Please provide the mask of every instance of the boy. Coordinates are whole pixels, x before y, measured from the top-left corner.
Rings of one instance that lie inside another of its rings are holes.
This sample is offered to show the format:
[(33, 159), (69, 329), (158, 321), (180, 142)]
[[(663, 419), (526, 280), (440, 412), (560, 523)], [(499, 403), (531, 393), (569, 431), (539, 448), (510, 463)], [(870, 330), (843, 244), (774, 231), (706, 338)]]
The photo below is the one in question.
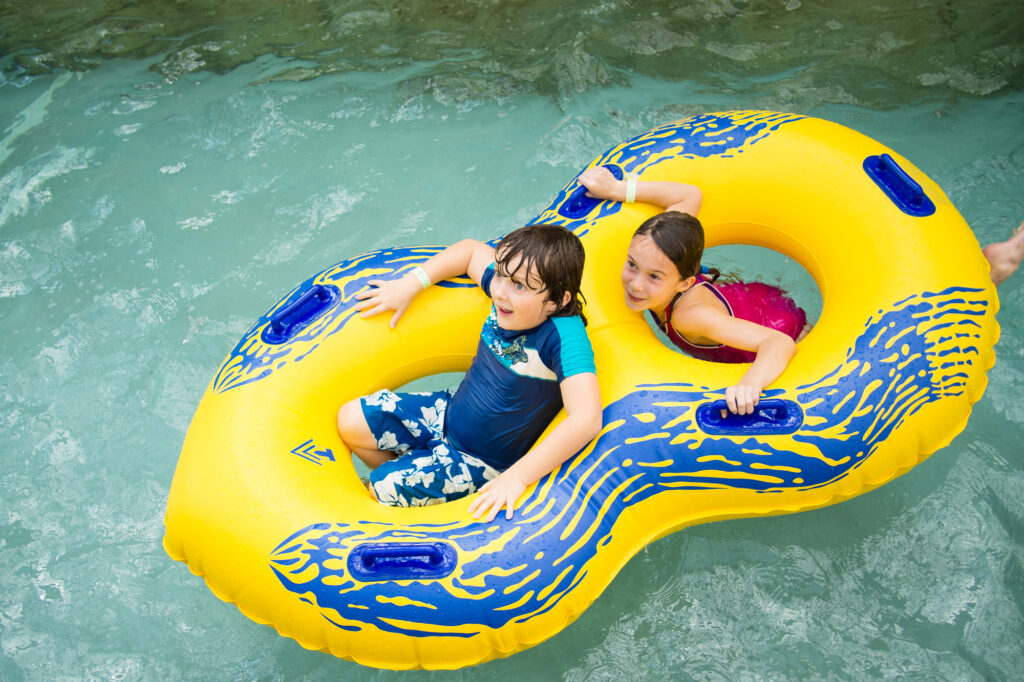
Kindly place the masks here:
[[(392, 329), (418, 293), (435, 282), (467, 273), (493, 301), (492, 309), (483, 327), (473, 363), (454, 395), (446, 391), (429, 394), (396, 394), (387, 390), (346, 403), (338, 412), (338, 430), (343, 440), (371, 469), (370, 492), (381, 502), (398, 506), (417, 506), (455, 500), (478, 490), (480, 494), (468, 511), (491, 522), (503, 507), (509, 519), (523, 491), (587, 444), (601, 429), (601, 405), (591, 346), (585, 332), (579, 292), (585, 254), (578, 238), (561, 226), (531, 225), (508, 234), (495, 248), (474, 240), (461, 240), (397, 280), (371, 280), (372, 289), (357, 295), (363, 318), (393, 309)], [(529, 448), (564, 405), (568, 416), (542, 441)]]

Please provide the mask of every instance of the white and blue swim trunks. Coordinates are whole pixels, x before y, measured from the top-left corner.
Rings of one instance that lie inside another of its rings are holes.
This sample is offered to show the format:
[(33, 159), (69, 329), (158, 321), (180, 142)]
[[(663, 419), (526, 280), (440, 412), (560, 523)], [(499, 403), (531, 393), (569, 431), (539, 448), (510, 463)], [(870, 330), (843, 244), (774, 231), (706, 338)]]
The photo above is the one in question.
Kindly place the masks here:
[(449, 444), (444, 434), (444, 419), (451, 393), (447, 391), (428, 393), (396, 393), (386, 389), (360, 399), (361, 408), (379, 449), (396, 453), (397, 458), (381, 465), (370, 473), (370, 482), (379, 501), (394, 506), (423, 506), (455, 500), (473, 493), (501, 472), (478, 458), (457, 450)]

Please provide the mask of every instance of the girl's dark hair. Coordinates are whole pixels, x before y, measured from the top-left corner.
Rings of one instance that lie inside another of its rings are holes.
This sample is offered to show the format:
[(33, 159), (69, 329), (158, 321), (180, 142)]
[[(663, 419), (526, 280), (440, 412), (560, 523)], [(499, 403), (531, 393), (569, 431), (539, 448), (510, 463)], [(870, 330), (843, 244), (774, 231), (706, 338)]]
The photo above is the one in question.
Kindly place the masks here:
[[(540, 280), (543, 290), (548, 292), (547, 299), (559, 303), (567, 291), (570, 295), (570, 300), (555, 311), (552, 316), (581, 316), (585, 326), (587, 322), (583, 312), (583, 299), (580, 288), (585, 258), (585, 253), (579, 238), (565, 227), (543, 224), (536, 224), (523, 227), (506, 235), (496, 246), (495, 263), (496, 272), (510, 277), (525, 267), (525, 273), (534, 272)], [(507, 270), (509, 263), (519, 257), (515, 272)]]
[[(655, 244), (675, 265), (682, 280), (702, 272), (701, 263), (704, 247), (704, 231), (701, 223), (697, 218), (689, 214), (676, 211), (671, 211), (658, 214), (648, 219), (635, 231), (634, 236), (647, 236), (653, 240)], [(708, 268), (707, 272), (712, 275), (712, 283), (721, 275), (717, 269)]]

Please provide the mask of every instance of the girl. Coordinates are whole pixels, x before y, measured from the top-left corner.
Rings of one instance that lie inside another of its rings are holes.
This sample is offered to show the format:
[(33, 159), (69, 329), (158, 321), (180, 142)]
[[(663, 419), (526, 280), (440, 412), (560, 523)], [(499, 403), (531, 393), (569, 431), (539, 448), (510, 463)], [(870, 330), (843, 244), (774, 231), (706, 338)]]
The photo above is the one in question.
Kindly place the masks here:
[(737, 384), (726, 389), (728, 410), (741, 415), (752, 413), (763, 389), (774, 381), (788, 365), (796, 351), (796, 342), (809, 332), (805, 312), (778, 288), (757, 282), (716, 285), (717, 270), (708, 279), (702, 274), (700, 262), (704, 246), (703, 228), (696, 217), (702, 203), (702, 192), (694, 185), (671, 182), (637, 182), (633, 180), (618, 180), (604, 167), (592, 167), (579, 177), (592, 198), (621, 201), (638, 201), (666, 207), (666, 211), (645, 221), (634, 234), (622, 272), (626, 306), (635, 311), (648, 310), (675, 345), (692, 356), (716, 362), (752, 362)]

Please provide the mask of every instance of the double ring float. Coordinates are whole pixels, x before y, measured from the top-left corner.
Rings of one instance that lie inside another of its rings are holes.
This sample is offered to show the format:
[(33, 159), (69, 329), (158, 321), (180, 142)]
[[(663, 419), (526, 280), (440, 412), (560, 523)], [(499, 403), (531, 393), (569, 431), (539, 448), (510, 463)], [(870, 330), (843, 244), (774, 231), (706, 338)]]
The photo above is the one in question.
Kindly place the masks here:
[(384, 315), (364, 320), (354, 313), (355, 295), (370, 279), (398, 277), (441, 247), (396, 247), (347, 259), (304, 281), (261, 317), (231, 351), (204, 394), (186, 436), (168, 499), (164, 545), (171, 557), (186, 562), (218, 597), (308, 648), (381, 668), (457, 668), (512, 654), (553, 636), (579, 616), (641, 547), (669, 533), (700, 522), (803, 511), (835, 503), (878, 487), (908, 470), (961, 432), (994, 362), (998, 301), (975, 236), (938, 186), (904, 158), (857, 132), (823, 120), (782, 113), (746, 111), (699, 115), (654, 129), (615, 147), (593, 162), (649, 180), (685, 180), (705, 190), (702, 215), (708, 246), (749, 242), (790, 255), (814, 277), (823, 297), (823, 313), (786, 371), (769, 389), (753, 417), (720, 417), (721, 398), (747, 367), (692, 360), (662, 345), (641, 315), (626, 309), (617, 276), (634, 229), (657, 208), (589, 200), (575, 178), (534, 221), (563, 225), (580, 236), (588, 253), (583, 286), (604, 407), (604, 427), (597, 440), (528, 490), (513, 518), (479, 523), (466, 512), (471, 498), (428, 508), (390, 508), (371, 501), (335, 428), (336, 409), (343, 401), (430, 374), (468, 369), (490, 302), (467, 278), (447, 281), (422, 293), (394, 331)]

